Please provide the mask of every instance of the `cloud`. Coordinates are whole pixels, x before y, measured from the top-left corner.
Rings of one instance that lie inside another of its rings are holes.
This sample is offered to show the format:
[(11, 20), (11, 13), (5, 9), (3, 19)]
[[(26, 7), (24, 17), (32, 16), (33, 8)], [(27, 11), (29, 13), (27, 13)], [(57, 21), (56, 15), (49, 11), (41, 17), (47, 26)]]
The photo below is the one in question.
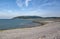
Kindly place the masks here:
[(25, 0), (25, 4), (27, 8), (29, 4), (29, 2), (32, 0)]
[(22, 8), (22, 7), (26, 6), (24, 7), (28, 7), (29, 3), (31, 0), (24, 0), (26, 1), (20, 0), (16, 0), (17, 5)]
[(21, 0), (16, 0), (16, 2), (19, 7), (23, 7), (23, 4)]
[[(21, 8), (28, 9), (30, 9), (30, 8), (35, 9), (37, 6), (37, 9), (39, 9), (44, 6), (47, 6), (47, 4), (49, 8), (49, 6), (53, 6), (53, 4), (56, 4), (56, 0), (16, 0), (17, 5)], [(30, 4), (30, 5), (29, 6), (29, 4)], [(28, 7), (28, 8), (27, 8), (27, 7)]]
[(0, 13), (0, 18), (11, 18), (17, 16), (21, 15), (20, 14), (18, 11), (8, 10), (1, 10)]

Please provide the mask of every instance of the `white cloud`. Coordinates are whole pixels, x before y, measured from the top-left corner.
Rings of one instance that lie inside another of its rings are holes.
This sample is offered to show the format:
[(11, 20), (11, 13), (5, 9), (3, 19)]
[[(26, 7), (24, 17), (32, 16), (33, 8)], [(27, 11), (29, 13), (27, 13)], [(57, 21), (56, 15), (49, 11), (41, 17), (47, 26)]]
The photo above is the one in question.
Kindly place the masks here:
[(29, 11), (25, 12), (27, 11), (21, 12), (23, 11), (19, 11), (7, 10), (3, 10), (1, 11), (0, 12), (0, 18), (12, 18), (16, 16), (28, 16), (32, 15), (30, 16), (37, 15), (38, 15), (37, 12), (39, 11)]
[(19, 14), (21, 13), (11, 10), (3, 10), (1, 11), (0, 12), (0, 18), (11, 18), (17, 16), (21, 15)]
[(16, 0), (17, 5), (20, 7), (24, 6), (22, 5), (24, 4), (20, 1), (22, 0)]
[(31, 0), (26, 0), (24, 1), (20, 0), (16, 0), (17, 5), (20, 7), (24, 7), (24, 6), (28, 7), (29, 3)]
[(27, 8), (29, 4), (29, 2), (32, 0), (25, 0), (25, 4)]

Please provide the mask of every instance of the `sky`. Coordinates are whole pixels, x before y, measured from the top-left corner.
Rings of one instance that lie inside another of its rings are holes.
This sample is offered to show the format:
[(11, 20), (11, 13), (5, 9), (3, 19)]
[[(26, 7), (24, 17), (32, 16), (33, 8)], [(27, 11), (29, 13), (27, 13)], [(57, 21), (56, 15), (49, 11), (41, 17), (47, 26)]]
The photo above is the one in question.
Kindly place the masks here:
[(20, 16), (36, 16), (49, 17), (53, 17), (51, 16), (56, 17), (60, 17), (60, 0), (0, 0), (0, 19), (9, 19), (13, 17)]

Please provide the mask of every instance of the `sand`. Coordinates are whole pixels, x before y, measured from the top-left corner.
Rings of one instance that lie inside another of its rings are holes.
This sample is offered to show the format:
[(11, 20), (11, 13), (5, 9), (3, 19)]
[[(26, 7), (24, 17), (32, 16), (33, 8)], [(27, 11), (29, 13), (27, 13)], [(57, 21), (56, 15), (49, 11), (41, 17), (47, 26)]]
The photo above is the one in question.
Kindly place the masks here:
[(0, 32), (0, 39), (60, 39), (60, 22), (51, 22), (43, 26), (30, 28), (19, 29), (7, 30)]

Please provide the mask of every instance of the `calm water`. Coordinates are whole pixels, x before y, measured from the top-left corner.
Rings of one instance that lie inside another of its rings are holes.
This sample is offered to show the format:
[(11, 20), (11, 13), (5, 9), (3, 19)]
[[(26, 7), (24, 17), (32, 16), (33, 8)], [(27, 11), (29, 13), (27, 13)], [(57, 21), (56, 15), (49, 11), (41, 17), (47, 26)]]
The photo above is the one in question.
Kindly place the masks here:
[(33, 23), (32, 20), (30, 20), (18, 19), (13, 20), (11, 19), (0, 19), (0, 30), (3, 30), (16, 28), (23, 28), (34, 27), (38, 25), (37, 23)]

